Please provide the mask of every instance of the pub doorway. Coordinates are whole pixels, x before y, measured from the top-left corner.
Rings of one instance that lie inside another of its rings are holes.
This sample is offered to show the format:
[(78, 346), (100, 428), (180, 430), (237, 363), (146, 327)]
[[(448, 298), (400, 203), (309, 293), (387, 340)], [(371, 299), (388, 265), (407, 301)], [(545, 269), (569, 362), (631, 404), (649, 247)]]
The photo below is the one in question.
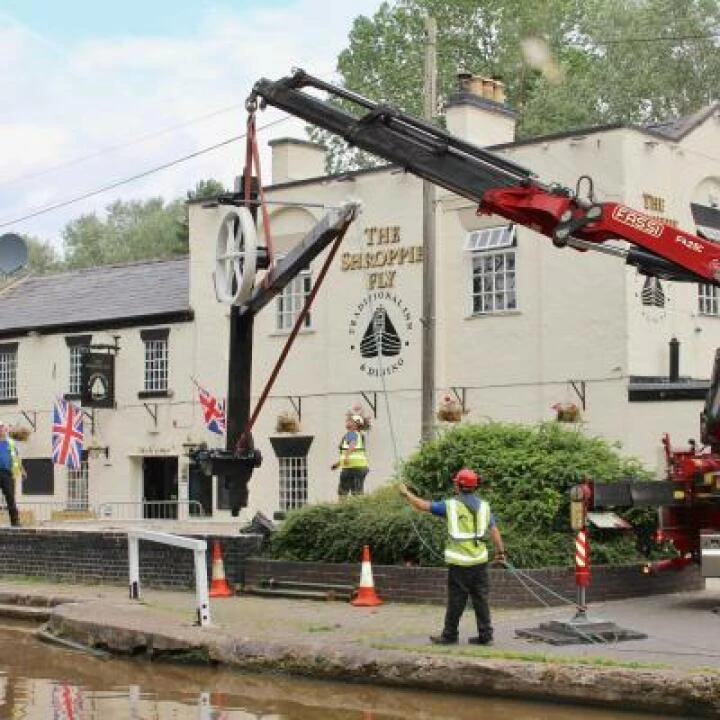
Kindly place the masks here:
[(163, 457), (143, 457), (143, 517), (147, 519), (177, 519), (178, 481), (178, 458), (174, 456), (167, 456)]

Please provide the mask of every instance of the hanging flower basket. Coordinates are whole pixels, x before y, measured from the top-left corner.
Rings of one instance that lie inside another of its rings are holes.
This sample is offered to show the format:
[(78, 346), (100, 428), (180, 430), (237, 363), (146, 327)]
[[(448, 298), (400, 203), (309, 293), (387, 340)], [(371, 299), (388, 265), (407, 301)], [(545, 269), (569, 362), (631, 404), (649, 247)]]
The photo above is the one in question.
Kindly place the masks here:
[(559, 422), (569, 422), (567, 423), (578, 422), (581, 420), (581, 415), (579, 407), (574, 403), (557, 403), (551, 407), (556, 413), (556, 420)]
[(294, 413), (288, 412), (282, 412), (277, 416), (276, 423), (276, 432), (281, 433), (298, 433), (300, 430), (300, 423), (298, 417)]
[(12, 439), (18, 441), (27, 441), (31, 435), (31, 430), (24, 426), (14, 426), (9, 429), (9, 434)]
[(450, 422), (454, 423), (458, 422), (462, 419), (463, 411), (461, 403), (456, 399), (449, 395), (445, 395), (441, 400), (436, 411), (436, 416), (438, 420), (445, 422)]

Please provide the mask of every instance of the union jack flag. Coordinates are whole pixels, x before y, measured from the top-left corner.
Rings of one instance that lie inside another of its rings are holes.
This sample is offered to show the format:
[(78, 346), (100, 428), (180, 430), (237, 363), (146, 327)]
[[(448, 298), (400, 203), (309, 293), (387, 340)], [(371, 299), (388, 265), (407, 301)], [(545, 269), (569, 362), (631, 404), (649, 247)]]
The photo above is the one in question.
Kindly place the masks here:
[(209, 393), (206, 389), (199, 385), (197, 385), (199, 396), (199, 400), (203, 410), (205, 425), (209, 431), (218, 434), (223, 434), (226, 430), (225, 401), (218, 401), (216, 397)]
[(84, 438), (83, 429), (83, 419), (81, 409), (73, 403), (62, 398), (58, 398), (54, 403), (52, 431), (52, 457), (55, 464), (65, 465), (69, 468), (75, 470), (80, 468)]

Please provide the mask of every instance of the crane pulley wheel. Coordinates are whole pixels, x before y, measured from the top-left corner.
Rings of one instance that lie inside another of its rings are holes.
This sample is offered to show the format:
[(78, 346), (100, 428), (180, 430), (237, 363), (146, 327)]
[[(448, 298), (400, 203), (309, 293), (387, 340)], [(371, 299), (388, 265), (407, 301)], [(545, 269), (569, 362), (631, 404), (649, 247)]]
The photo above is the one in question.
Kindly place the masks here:
[(242, 207), (229, 211), (222, 220), (217, 236), (216, 257), (214, 280), (216, 294), (219, 301), (231, 305), (243, 305), (249, 300), (253, 290), (258, 258), (258, 247), (257, 234), (254, 221), (250, 212), (246, 207)]

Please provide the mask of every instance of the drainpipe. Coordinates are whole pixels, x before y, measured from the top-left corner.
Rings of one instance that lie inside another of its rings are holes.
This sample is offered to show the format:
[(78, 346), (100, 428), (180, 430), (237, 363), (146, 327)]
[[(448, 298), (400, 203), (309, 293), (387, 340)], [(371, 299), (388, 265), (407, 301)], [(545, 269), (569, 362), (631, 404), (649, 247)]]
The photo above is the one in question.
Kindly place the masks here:
[(677, 382), (679, 379), (679, 355), (680, 343), (674, 336), (669, 343), (669, 350), (670, 354), (669, 361), (669, 378), (670, 382)]

